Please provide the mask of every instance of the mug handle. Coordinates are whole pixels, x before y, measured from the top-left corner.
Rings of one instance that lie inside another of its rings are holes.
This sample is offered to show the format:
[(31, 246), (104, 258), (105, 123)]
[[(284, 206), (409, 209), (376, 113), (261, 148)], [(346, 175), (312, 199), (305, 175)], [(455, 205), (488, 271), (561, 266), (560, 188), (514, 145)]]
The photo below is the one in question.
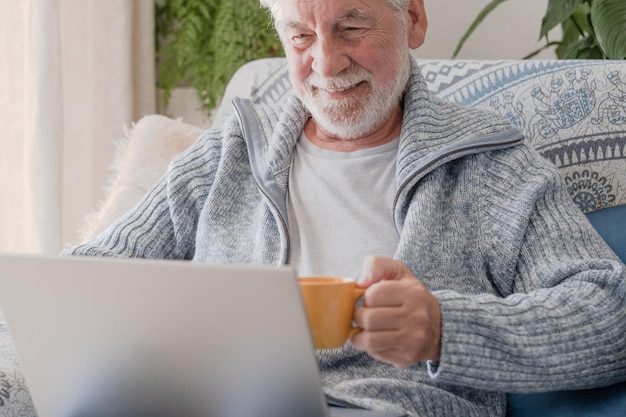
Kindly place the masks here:
[[(355, 288), (354, 293), (354, 303), (355, 303), (363, 296), (365, 292), (365, 288)], [(352, 326), (350, 330), (348, 338), (352, 337), (361, 331), (363, 329), (357, 326), (356, 327)]]

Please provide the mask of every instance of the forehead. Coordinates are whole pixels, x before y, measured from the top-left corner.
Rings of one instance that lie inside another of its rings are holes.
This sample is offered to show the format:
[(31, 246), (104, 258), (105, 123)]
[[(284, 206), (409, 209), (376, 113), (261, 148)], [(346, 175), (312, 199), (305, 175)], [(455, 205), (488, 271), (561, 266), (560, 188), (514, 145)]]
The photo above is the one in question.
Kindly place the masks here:
[(285, 26), (301, 24), (313, 24), (317, 25), (331, 23), (350, 18), (365, 18), (374, 16), (378, 16), (382, 13), (391, 13), (392, 9), (386, 0), (278, 0), (279, 11), (280, 17), (278, 23)]

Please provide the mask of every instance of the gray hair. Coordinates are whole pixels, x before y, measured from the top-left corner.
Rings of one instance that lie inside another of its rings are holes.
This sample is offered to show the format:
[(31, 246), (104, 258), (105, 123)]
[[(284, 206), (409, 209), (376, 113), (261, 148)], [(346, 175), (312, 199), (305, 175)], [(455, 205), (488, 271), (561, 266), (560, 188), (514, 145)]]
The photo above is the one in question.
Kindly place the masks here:
[[(259, 0), (262, 7), (266, 8), (270, 11), (274, 21), (280, 20), (280, 10), (278, 4), (279, 0)], [(407, 7), (410, 1), (411, 0), (385, 0), (397, 13), (399, 17), (401, 14)]]

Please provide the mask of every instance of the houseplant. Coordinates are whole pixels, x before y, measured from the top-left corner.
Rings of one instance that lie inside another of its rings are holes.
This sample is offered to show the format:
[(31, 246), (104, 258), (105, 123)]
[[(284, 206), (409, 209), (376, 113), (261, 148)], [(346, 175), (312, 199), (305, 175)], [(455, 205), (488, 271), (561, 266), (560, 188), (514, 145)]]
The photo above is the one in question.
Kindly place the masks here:
[(192, 87), (196, 92), (203, 111), (209, 113), (217, 105), (230, 78), (239, 67), (252, 59), (282, 55), (282, 47), (272, 26), (269, 14), (257, 1), (245, 0), (155, 0), (157, 75), (157, 87), (162, 93), (163, 100), (166, 108), (173, 89), (182, 86)]
[[(554, 47), (556, 56), (561, 59), (626, 59), (626, 0), (548, 0), (547, 10), (542, 22), (539, 38), (545, 40), (545, 45), (538, 50), (530, 53), (524, 58), (530, 58), (544, 49)], [(465, 42), (486, 17), (502, 3), (507, 0), (492, 0), (479, 14), (459, 41), (452, 57), (457, 57)], [(560, 25), (562, 30), (562, 39), (557, 41), (551, 41), (548, 35), (551, 30)]]

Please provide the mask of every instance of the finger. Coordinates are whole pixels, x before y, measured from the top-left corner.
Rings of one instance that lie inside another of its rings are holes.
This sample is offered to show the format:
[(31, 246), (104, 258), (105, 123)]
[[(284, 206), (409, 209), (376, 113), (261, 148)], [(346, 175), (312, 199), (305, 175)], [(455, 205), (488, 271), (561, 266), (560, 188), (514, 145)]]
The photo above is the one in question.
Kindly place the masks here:
[(374, 354), (380, 354), (383, 352), (390, 352), (399, 347), (404, 345), (400, 337), (401, 332), (394, 330), (371, 331), (367, 330), (363, 330), (353, 337), (353, 346), (355, 343), (373, 357)]
[(416, 308), (420, 306), (430, 294), (421, 281), (411, 275), (405, 279), (401, 279), (390, 281), (380, 281), (370, 286), (364, 294), (364, 305), (368, 307), (398, 306), (405, 306), (408, 308)]
[(356, 350), (367, 352), (372, 357), (378, 360), (398, 366), (402, 367), (411, 365), (421, 360), (428, 359), (429, 355), (430, 344), (428, 340), (408, 338), (406, 332), (394, 330), (389, 331), (363, 331), (353, 337), (351, 341)]
[(362, 329), (371, 331), (386, 330), (396, 330), (400, 328), (402, 323), (402, 311), (396, 307), (378, 307), (374, 308), (366, 307), (359, 307), (354, 314), (354, 320)]
[(406, 291), (409, 289), (406, 283), (402, 283), (395, 281), (381, 281), (371, 285), (364, 295), (364, 305), (369, 307), (400, 306), (405, 304), (406, 296), (410, 294)]
[(393, 307), (360, 307), (354, 314), (354, 319), (363, 330), (359, 335), (356, 347), (369, 353), (396, 349), (401, 349), (403, 358), (409, 358), (413, 360), (429, 359), (438, 360), (440, 353), (441, 321), (437, 303), (429, 303), (425, 301), (419, 308)]
[(396, 340), (393, 333), (396, 331), (370, 331), (364, 330), (354, 335), (350, 340), (356, 350), (367, 351), (371, 356), (373, 352), (380, 352), (394, 348), (392, 340)]
[(369, 256), (364, 259), (362, 272), (358, 280), (357, 279), (359, 286), (367, 287), (376, 282), (383, 280), (391, 280), (406, 274), (406, 267), (400, 262), (391, 258), (376, 256)]

